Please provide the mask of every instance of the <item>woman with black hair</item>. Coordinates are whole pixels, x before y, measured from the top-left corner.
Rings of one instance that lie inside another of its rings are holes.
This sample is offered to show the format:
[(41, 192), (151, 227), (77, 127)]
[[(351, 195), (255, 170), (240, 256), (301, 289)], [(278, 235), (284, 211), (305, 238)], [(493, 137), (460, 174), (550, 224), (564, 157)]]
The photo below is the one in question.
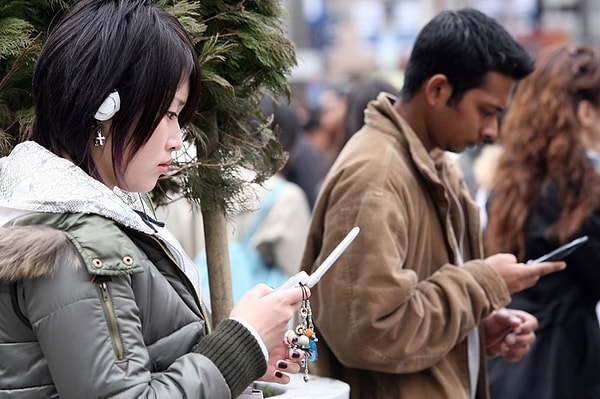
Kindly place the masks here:
[(211, 330), (201, 299), (196, 267), (162, 223), (155, 221), (152, 206), (144, 195), (170, 167), (172, 152), (182, 147), (181, 127), (191, 120), (199, 99), (199, 71), (193, 45), (183, 28), (173, 16), (144, 0), (83, 0), (76, 3), (48, 37), (35, 66), (33, 85), (36, 117), (30, 140), (19, 144), (0, 162), (0, 298), (0, 397), (39, 398), (235, 398), (256, 379), (286, 383), (290, 377), (282, 372), (298, 372), (301, 353), (291, 351), (282, 341), (288, 322), (309, 292), (298, 288), (276, 292), (262, 284), (249, 291), (233, 309), (230, 317)]

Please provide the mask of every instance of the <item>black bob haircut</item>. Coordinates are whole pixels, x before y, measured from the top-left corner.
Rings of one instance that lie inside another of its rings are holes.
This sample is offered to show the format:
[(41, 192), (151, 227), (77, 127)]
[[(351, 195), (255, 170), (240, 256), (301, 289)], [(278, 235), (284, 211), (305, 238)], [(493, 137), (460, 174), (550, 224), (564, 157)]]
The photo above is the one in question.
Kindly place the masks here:
[(111, 91), (118, 90), (121, 100), (121, 108), (111, 120), (112, 152), (116, 177), (122, 176), (129, 160), (148, 140), (166, 113), (181, 83), (189, 78), (190, 87), (188, 100), (178, 117), (182, 126), (192, 121), (199, 99), (200, 72), (193, 43), (176, 18), (145, 0), (79, 0), (65, 15), (53, 30), (44, 45), (35, 66), (32, 91), (35, 105), (35, 118), (30, 138), (59, 156), (67, 156), (88, 173), (98, 178), (89, 150), (97, 123), (94, 116), (100, 105)]
[(482, 85), (485, 75), (489, 72), (498, 72), (519, 80), (528, 75), (534, 68), (534, 58), (494, 19), (475, 9), (466, 8), (459, 10), (447, 10), (440, 13), (424, 26), (418, 35), (414, 45), (406, 68), (401, 96), (406, 101), (411, 99), (427, 79), (436, 74), (446, 75), (453, 89), (452, 95), (448, 101), (449, 106), (458, 103), (467, 91)]

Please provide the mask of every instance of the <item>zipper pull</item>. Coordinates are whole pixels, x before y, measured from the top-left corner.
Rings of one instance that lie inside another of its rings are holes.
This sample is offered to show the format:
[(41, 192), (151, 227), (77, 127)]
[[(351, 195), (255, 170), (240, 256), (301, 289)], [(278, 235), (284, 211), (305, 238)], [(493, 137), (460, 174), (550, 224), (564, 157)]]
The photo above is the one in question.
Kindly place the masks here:
[(106, 303), (109, 299), (108, 288), (106, 282), (103, 282), (99, 284), (99, 285), (102, 292), (103, 299)]

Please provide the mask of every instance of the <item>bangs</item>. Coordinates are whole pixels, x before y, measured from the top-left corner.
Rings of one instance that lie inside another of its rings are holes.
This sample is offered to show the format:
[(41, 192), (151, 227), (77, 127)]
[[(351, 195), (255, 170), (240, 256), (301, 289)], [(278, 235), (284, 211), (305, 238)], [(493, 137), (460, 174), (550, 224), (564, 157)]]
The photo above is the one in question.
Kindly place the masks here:
[[(131, 70), (130, 80), (124, 80), (126, 85), (131, 84), (129, 101), (138, 112), (135, 122), (130, 120), (129, 126), (135, 126), (133, 134), (129, 135), (129, 140), (125, 146), (130, 155), (136, 152), (150, 137), (168, 110), (175, 95), (182, 82), (189, 80), (189, 96), (185, 106), (180, 113), (179, 120), (182, 127), (193, 119), (199, 100), (199, 77), (197, 61), (193, 45), (171, 15), (157, 22), (157, 26), (148, 30), (134, 66)], [(153, 50), (149, 50), (147, 46), (151, 46)]]

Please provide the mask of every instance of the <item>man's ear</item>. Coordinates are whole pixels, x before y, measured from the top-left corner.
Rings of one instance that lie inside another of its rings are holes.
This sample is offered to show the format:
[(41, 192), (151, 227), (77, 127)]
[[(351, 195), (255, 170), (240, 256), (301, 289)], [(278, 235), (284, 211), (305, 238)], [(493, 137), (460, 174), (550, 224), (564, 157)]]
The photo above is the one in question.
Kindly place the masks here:
[(598, 110), (593, 104), (586, 100), (581, 100), (577, 105), (577, 111), (576, 109), (577, 117), (579, 122), (584, 128), (588, 128), (597, 123), (598, 114)]
[(447, 77), (443, 74), (437, 74), (432, 76), (426, 81), (424, 89), (427, 102), (430, 106), (434, 106), (440, 103), (445, 104), (449, 97), (451, 96), (452, 90)]

